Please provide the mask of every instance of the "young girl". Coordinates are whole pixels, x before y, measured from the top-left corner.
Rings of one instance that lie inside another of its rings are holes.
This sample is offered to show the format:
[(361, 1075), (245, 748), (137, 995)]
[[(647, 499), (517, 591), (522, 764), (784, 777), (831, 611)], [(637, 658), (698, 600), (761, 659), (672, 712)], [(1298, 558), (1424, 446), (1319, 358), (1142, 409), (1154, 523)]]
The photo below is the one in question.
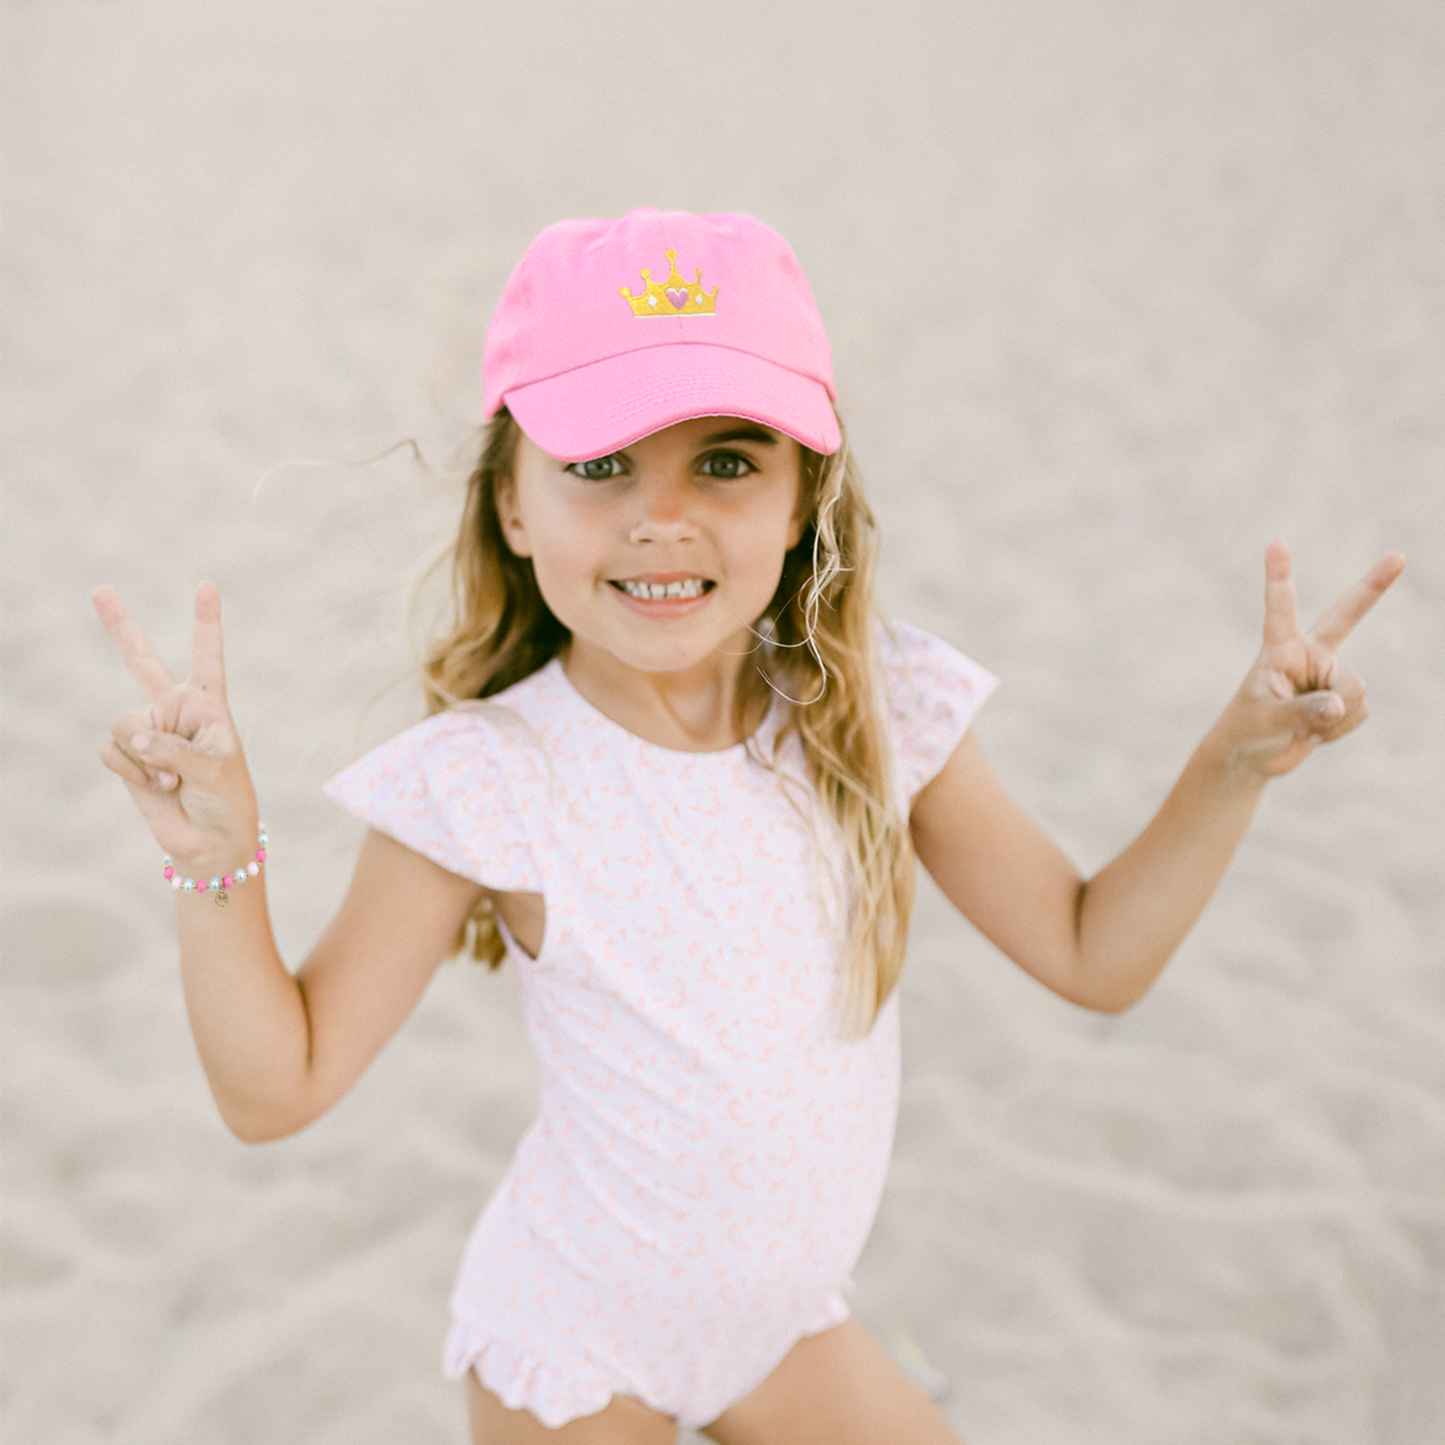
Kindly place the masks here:
[(1405, 564), (1392, 553), (1305, 633), (1297, 625), (1288, 549), (1269, 545), (1263, 651), (1152, 822), (1112, 863), (1087, 882), (1000, 788), (967, 728), (995, 679), (937, 639), (875, 616), (873, 523), (836, 416), (828, 344), (804, 277), (783, 239), (748, 216), (635, 211), (620, 221), (567, 221), (541, 233), (507, 283), (485, 343), (486, 431), (454, 553), (456, 620), (424, 668), (431, 716), (341, 773), (327, 791), (371, 826), (342, 910), (293, 977), (275, 950), (264, 900), (265, 833), (225, 695), (218, 591), (198, 589), (191, 678), (177, 684), (109, 587), (95, 604), (149, 701), (116, 722), (102, 758), (125, 781), (161, 848), (176, 897), (185, 994), (202, 1061), (226, 1124), (251, 1142), (297, 1131), (337, 1101), (409, 1013), (439, 961), (467, 942), (481, 959), (513, 958), (526, 1023), (542, 1062), (542, 1109), (473, 1232), (453, 1294), (447, 1371), (467, 1379), (474, 1441), (672, 1441), (679, 1421), (729, 1445), (924, 1445), (957, 1440), (941, 1414), (849, 1317), (843, 1296), (881, 1197), (899, 1089), (897, 999), (917, 857), (966, 917), (1037, 980), (1083, 1007), (1117, 1012), (1146, 992), (1216, 886), (1268, 781), (1365, 720), (1364, 688), (1334, 652)]

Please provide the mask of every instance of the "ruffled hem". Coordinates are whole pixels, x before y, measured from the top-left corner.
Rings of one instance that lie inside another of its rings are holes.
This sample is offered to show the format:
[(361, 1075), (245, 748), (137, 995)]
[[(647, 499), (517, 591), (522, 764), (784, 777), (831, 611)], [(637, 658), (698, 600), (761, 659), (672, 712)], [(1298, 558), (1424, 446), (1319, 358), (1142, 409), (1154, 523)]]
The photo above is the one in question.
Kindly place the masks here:
[(627, 1393), (627, 1387), (590, 1362), (580, 1359), (540, 1359), (526, 1348), (494, 1336), (458, 1320), (449, 1330), (444, 1351), (444, 1372), (448, 1379), (461, 1379), (474, 1370), (483, 1385), (497, 1395), (508, 1409), (526, 1409), (551, 1430), (606, 1408), (614, 1394)]
[[(620, 1379), (584, 1356), (550, 1351), (541, 1356), (535, 1346), (520, 1345), (467, 1322), (454, 1320), (445, 1343), (444, 1370), (447, 1379), (463, 1379), (469, 1370), (510, 1409), (526, 1409), (552, 1430), (606, 1408), (614, 1395), (641, 1395), (635, 1382)], [(708, 1424), (766, 1379), (798, 1340), (828, 1330), (849, 1318), (850, 1310), (841, 1292), (833, 1291), (797, 1324), (796, 1331), (779, 1344), (775, 1355), (748, 1372), (726, 1379), (716, 1375), (689, 1397), (678, 1400), (674, 1412), (653, 1401), (644, 1401), (664, 1413), (673, 1413), (682, 1427), (695, 1430)]]

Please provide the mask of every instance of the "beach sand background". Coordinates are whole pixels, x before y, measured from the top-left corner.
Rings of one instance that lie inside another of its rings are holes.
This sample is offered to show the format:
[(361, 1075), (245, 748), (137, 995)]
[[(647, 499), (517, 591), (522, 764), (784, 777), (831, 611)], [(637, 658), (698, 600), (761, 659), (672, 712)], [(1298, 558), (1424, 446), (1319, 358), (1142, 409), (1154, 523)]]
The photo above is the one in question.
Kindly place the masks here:
[[(451, 964), (371, 1072), (329, 1116), (285, 1143), (243, 1147), (220, 1126), (187, 1035), (158, 850), (95, 749), (138, 694), (89, 607), (90, 588), (112, 581), (173, 664), (185, 667), (193, 586), (214, 577), (225, 603), (232, 697), (273, 840), (267, 882), (282, 950), (297, 962), (343, 893), (359, 832), (319, 791), (330, 772), (421, 713), (400, 612), (419, 557), (455, 525), (454, 473), (480, 413), (479, 354), (489, 307), (526, 240), (550, 220), (647, 204), (754, 211), (792, 239), (833, 332), (843, 403), (885, 529), (884, 596), (893, 613), (938, 632), (1004, 678), (976, 730), (1004, 780), (1085, 869), (1099, 866), (1141, 826), (1256, 652), (1266, 540), (1288, 537), (1309, 617), (1391, 546), (1410, 553), (1410, 571), (1348, 645), (1376, 712), (1367, 727), (1274, 786), (1217, 897), (1151, 996), (1124, 1017), (1091, 1017), (1034, 986), (924, 886), (905, 980), (906, 1078), (895, 1161), (878, 1225), (857, 1271), (856, 1313), (885, 1340), (907, 1334), (952, 1381), (943, 1406), (972, 1445), (1405, 1445), (1445, 1440), (1445, 627), (1445, 10), (1431, 1), (976, 0), (712, 5), (10, 0), (4, 14), (4, 1437), (8, 1445), (461, 1445), (462, 1395), (438, 1375), (446, 1292), (465, 1234), (533, 1111), (536, 1080), (509, 976)], [(425, 457), (350, 466), (410, 437)]]

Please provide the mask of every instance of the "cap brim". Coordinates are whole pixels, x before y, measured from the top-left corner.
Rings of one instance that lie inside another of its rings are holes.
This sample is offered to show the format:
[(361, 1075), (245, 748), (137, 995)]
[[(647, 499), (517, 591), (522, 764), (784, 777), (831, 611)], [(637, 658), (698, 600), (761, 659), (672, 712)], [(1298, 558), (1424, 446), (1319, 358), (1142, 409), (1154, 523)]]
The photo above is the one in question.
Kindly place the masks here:
[(669, 425), (703, 416), (738, 416), (778, 429), (814, 451), (831, 455), (842, 441), (829, 394), (823, 383), (752, 355), (725, 347), (692, 342), (647, 347), (600, 361), (509, 391), (501, 398), (527, 436), (543, 450), (565, 462), (581, 461), (607, 455)]

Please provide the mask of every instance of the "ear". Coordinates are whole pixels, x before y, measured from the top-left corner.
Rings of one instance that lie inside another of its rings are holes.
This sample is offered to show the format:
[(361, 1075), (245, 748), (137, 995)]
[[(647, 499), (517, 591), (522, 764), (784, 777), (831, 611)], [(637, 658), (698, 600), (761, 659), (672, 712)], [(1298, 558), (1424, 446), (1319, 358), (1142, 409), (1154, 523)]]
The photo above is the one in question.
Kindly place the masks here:
[(509, 476), (500, 479), (495, 483), (494, 500), (499, 523), (505, 540), (510, 550), (519, 557), (528, 557), (532, 555), (521, 513), (515, 479)]

